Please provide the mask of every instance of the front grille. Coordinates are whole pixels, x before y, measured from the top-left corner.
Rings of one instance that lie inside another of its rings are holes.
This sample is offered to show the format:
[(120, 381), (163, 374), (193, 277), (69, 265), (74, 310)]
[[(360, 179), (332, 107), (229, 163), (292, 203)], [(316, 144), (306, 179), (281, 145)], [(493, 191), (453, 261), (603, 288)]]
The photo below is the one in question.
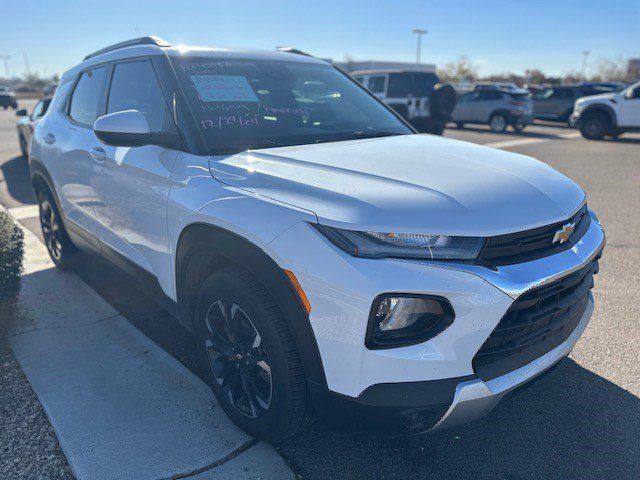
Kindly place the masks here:
[[(479, 257), (479, 261), (483, 264), (494, 266), (506, 265), (525, 262), (548, 256), (571, 248), (583, 237), (590, 225), (591, 218), (585, 205), (576, 214), (564, 221), (533, 229), (515, 233), (490, 237), (486, 240), (485, 245)], [(575, 230), (567, 242), (561, 244), (552, 242), (556, 232), (569, 223), (575, 223)]]
[(593, 285), (593, 276), (598, 270), (598, 255), (589, 265), (559, 280), (527, 292), (519, 297), (508, 310), (474, 357), (472, 362), (475, 373), (486, 381), (507, 373), (523, 366), (550, 351), (565, 341), (577, 326), (586, 308), (588, 301), (588, 294)]

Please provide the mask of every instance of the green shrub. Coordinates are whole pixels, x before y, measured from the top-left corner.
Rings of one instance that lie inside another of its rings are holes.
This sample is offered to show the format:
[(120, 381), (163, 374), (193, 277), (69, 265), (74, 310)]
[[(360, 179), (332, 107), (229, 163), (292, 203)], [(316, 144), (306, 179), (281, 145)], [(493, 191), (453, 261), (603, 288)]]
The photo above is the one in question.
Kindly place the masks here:
[(0, 210), (0, 301), (14, 297), (18, 294), (20, 287), (20, 276), (22, 269), (22, 264), (24, 247), (23, 242), (23, 232), (6, 212)]

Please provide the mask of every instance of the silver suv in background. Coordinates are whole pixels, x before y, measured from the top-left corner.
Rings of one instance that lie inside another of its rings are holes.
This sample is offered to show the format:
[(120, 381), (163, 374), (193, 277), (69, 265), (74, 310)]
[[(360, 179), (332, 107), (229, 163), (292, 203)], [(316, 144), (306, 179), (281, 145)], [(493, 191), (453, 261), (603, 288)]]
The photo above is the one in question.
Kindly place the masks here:
[(472, 92), (465, 94), (460, 97), (452, 114), (452, 119), (460, 129), (465, 123), (488, 124), (493, 132), (502, 132), (510, 125), (516, 131), (521, 131), (533, 121), (533, 102), (528, 92), (516, 93), (495, 88), (489, 89), (480, 88)]
[(434, 72), (414, 71), (368, 70), (351, 72), (351, 76), (377, 97), (392, 108), (420, 132), (441, 135), (446, 125), (451, 119), (451, 114), (456, 104), (457, 96), (452, 85), (440, 83), (439, 77)]

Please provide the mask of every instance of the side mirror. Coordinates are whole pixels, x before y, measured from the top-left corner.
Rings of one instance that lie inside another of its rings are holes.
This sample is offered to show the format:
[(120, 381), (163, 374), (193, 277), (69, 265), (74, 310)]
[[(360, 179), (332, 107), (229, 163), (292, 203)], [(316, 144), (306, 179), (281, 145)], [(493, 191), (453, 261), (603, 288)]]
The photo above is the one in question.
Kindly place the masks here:
[(99, 117), (94, 124), (93, 129), (99, 140), (108, 145), (117, 146), (132, 147), (148, 145), (155, 145), (173, 148), (179, 147), (179, 138), (177, 134), (169, 132), (164, 132), (152, 133), (146, 117), (139, 110), (131, 109), (116, 112)]
[(20, 109), (16, 111), (16, 116), (27, 116), (27, 110), (25, 109)]
[(628, 90), (625, 96), (628, 99), (633, 99), (640, 98), (640, 87), (638, 87), (634, 88), (636, 89)]

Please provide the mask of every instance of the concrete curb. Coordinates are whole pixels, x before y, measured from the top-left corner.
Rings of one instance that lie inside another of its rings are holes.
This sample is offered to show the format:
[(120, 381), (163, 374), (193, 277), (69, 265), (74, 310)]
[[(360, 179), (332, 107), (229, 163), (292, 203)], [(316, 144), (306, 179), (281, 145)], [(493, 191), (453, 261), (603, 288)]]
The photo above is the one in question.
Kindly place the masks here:
[(75, 476), (79, 479), (154, 479), (193, 478), (197, 479), (224, 478), (275, 480), (295, 478), (293, 473), (271, 446), (252, 439), (234, 426), (219, 407), (207, 386), (180, 363), (140, 332), (73, 273), (64, 273), (54, 268), (45, 247), (33, 233), (21, 225), (25, 235), (25, 266), (19, 305), (22, 316), (9, 333), (8, 342), (46, 412)]

